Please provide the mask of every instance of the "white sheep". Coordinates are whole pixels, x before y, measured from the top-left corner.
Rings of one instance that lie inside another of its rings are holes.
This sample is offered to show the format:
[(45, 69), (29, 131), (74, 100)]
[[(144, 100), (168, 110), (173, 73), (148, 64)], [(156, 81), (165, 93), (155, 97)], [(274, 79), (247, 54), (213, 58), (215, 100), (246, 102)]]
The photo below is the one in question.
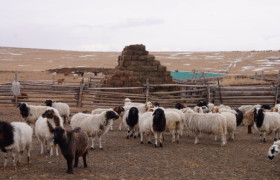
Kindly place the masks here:
[(166, 108), (168, 109), (160, 108), (164, 110), (166, 121), (166, 128), (171, 132), (172, 136), (172, 142), (173, 142), (177, 141), (175, 142), (179, 143), (179, 135), (182, 135), (183, 131), (184, 124), (185, 120), (185, 116), (183, 112), (181, 110), (170, 108)]
[(204, 114), (200, 113), (193, 113), (192, 111), (188, 111), (184, 113), (186, 117), (185, 125), (189, 131), (190, 130), (195, 136), (195, 140), (194, 144), (198, 144), (198, 135), (201, 133), (213, 134), (216, 135), (221, 138), (222, 146), (226, 145), (226, 141), (227, 125), (225, 116), (215, 113)]
[(64, 123), (68, 123), (69, 124), (70, 108), (68, 104), (60, 102), (55, 102), (51, 100), (46, 100), (45, 102), (46, 106), (52, 107), (56, 109), (57, 109), (60, 114), (60, 116), (62, 116), (64, 120)]
[(142, 114), (141, 114), (139, 118), (139, 124), (140, 140), (142, 145), (143, 143), (143, 138), (144, 132), (148, 137), (148, 144), (152, 144), (151, 141), (151, 135), (153, 134), (152, 130), (153, 120), (153, 112), (146, 112)]
[(91, 149), (93, 150), (95, 149), (95, 145), (94, 143), (96, 135), (99, 141), (99, 149), (103, 149), (101, 142), (101, 138), (103, 135), (107, 133), (112, 123), (112, 120), (118, 119), (119, 117), (116, 112), (109, 110), (111, 111), (105, 111), (99, 114), (92, 114), (78, 113), (73, 116), (71, 120), (70, 124), (73, 129), (79, 127), (86, 132), (88, 136), (92, 137), (92, 142)]
[(27, 162), (29, 165), (30, 159), (30, 153), (32, 146), (32, 137), (33, 131), (31, 127), (25, 123), (23, 122), (14, 122), (10, 123), (2, 121), (0, 121), (0, 148), (2, 152), (3, 152), (5, 157), (4, 164), (4, 169), (6, 168), (8, 156), (8, 152), (12, 152), (14, 170), (15, 168), (16, 170), (16, 155), (18, 155), (17, 165), (18, 164), (20, 164), (21, 158), (22, 153), (26, 150), (27, 150)]
[[(47, 147), (46, 147), (48, 150), (48, 145), (50, 145), (50, 156), (54, 155), (53, 154), (53, 149), (54, 145), (53, 138), (54, 137), (53, 132), (53, 128), (50, 127), (56, 127), (56, 126), (63, 127), (63, 121), (59, 113), (56, 109), (51, 109), (53, 110), (48, 110), (43, 113), (42, 116), (39, 117), (35, 124), (35, 134), (37, 137), (39, 141), (41, 146), (41, 150), (40, 154), (43, 154), (44, 152), (44, 145), (45, 143)], [(58, 146), (56, 146), (56, 154), (58, 157)], [(51, 126), (50, 125), (49, 123), (51, 123)]]
[(274, 133), (274, 140), (279, 139), (280, 131), (280, 114), (276, 112), (263, 112), (265, 111), (261, 108), (255, 108), (254, 111), (254, 127), (259, 131), (260, 135), (260, 142), (266, 142), (266, 134), (268, 134), (272, 132)]

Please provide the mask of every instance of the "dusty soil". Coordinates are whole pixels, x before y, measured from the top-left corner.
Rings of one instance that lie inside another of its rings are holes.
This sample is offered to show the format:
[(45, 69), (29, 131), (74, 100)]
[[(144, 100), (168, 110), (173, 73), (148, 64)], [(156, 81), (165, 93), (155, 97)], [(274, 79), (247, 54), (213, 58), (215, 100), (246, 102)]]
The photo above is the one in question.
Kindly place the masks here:
[[(114, 130), (105, 135), (102, 140), (104, 150), (97, 149), (88, 153), (88, 168), (84, 169), (80, 160), (78, 168), (74, 169), (74, 175), (70, 175), (66, 174), (66, 162), (62, 155), (50, 157), (48, 154), (40, 155), (40, 147), (37, 138), (33, 136), (33, 149), (31, 155), (31, 164), (27, 165), (25, 161), (26, 155), (24, 155), (23, 161), (18, 170), (12, 170), (11, 158), (9, 158), (7, 170), (3, 172), (3, 154), (0, 152), (0, 163), (1, 179), (25, 179), (29, 178), (34, 179), (48, 179), (52, 178), (57, 179), (63, 178), (86, 179), (184, 179), (278, 179), (280, 175), (279, 166), (279, 156), (272, 161), (267, 158), (268, 147), (272, 144), (273, 136), (268, 136), (266, 144), (260, 144), (258, 140), (258, 133), (248, 134), (246, 127), (238, 127), (235, 140), (228, 143), (225, 147), (221, 147), (219, 141), (215, 142), (213, 136), (205, 135), (200, 135), (200, 143), (197, 145), (193, 145), (194, 139), (185, 135), (181, 139), (179, 144), (175, 144), (171, 143), (171, 135), (167, 133), (165, 135), (164, 148), (156, 148), (146, 143), (142, 145), (139, 139), (126, 139), (125, 132), (116, 130), (119, 122), (114, 123)], [(2, 120), (11, 122), (20, 120), (19, 111), (14, 107), (9, 108), (0, 108), (0, 116)], [(81, 110), (75, 109), (75, 113)]]

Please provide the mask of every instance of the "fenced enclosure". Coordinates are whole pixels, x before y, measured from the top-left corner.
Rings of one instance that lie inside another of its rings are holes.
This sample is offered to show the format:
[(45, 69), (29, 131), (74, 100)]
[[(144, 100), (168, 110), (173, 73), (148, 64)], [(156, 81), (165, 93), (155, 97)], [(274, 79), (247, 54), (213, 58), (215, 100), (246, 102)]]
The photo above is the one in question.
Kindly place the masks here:
[(149, 84), (148, 80), (142, 87), (99, 87), (86, 84), (82, 81), (81, 81), (80, 85), (58, 85), (29, 82), (20, 82), (21, 86), (21, 92), (27, 95), (16, 98), (11, 91), (12, 87), (11, 83), (0, 85), (0, 106), (14, 106), (19, 102), (26, 102), (32, 104), (39, 104), (43, 105), (46, 99), (50, 99), (55, 101), (68, 103), (72, 107), (86, 107), (90, 108), (107, 107), (122, 105), (124, 98), (129, 98), (134, 102), (147, 102), (145, 101), (157, 102), (164, 107), (174, 107), (175, 103), (183, 103), (190, 107), (194, 106), (201, 100), (206, 100), (215, 104), (223, 104), (235, 107), (246, 104), (265, 104), (274, 105), (277, 101), (279, 97), (279, 85), (273, 85), (249, 86), (221, 87), (218, 85), (197, 85), (175, 84)]

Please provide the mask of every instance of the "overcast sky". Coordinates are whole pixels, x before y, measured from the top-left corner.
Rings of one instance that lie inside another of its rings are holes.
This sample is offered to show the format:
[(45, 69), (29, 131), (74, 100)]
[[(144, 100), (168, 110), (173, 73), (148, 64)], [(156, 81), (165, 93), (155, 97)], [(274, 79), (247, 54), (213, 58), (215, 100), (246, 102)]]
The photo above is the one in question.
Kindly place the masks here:
[(146, 45), (147, 50), (152, 51), (209, 51), (232, 50), (280, 50), (280, 0), (0, 0), (0, 46), (56, 49), (75, 50), (104, 51), (120, 51), (127, 45), (140, 43)]

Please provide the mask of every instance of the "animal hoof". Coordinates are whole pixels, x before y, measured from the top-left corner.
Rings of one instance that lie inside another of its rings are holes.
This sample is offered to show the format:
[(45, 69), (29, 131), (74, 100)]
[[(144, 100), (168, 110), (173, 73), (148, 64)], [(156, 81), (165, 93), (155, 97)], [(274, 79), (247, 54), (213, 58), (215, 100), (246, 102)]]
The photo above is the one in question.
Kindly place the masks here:
[(73, 171), (67, 170), (68, 175), (69, 174), (73, 174)]
[(159, 147), (155, 144), (154, 146), (157, 147)]
[(149, 140), (148, 143), (148, 144), (152, 144)]
[(17, 169), (15, 165), (13, 168), (15, 171)]
[(91, 147), (91, 150), (95, 150), (95, 148)]
[(141, 143), (142, 144), (144, 144), (142, 140)]
[(89, 166), (85, 165), (84, 164), (84, 168), (87, 168)]
[(163, 147), (162, 143), (160, 143), (160, 147)]
[(136, 136), (134, 136), (134, 139), (136, 139)]
[(100, 147), (102, 148), (98, 148), (101, 150), (103, 150), (103, 147)]
[(129, 139), (129, 136), (125, 137), (128, 139)]
[(131, 134), (130, 137), (133, 137), (133, 134)]
[(178, 139), (177, 142), (178, 143), (179, 143)]

